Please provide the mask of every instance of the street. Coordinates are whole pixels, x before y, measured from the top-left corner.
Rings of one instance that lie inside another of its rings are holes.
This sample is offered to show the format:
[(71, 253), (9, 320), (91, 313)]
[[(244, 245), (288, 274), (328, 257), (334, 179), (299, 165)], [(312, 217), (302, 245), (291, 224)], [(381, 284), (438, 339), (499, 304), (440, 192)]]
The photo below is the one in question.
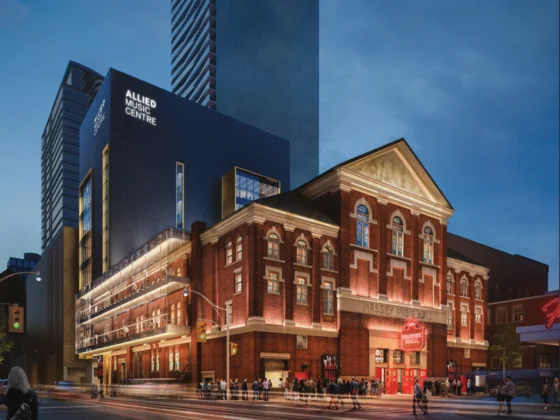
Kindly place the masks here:
[[(39, 419), (133, 419), (137, 420), (160, 419), (288, 419), (324, 419), (328, 418), (361, 419), (373, 418), (384, 419), (413, 418), (409, 396), (384, 396), (379, 399), (369, 398), (361, 401), (362, 409), (358, 411), (351, 410), (351, 401), (347, 399), (344, 406), (338, 410), (328, 409), (328, 403), (324, 400), (311, 400), (308, 407), (304, 407), (303, 403), (294, 404), (279, 397), (272, 398), (270, 402), (256, 401), (202, 401), (194, 399), (176, 400), (140, 400), (117, 398), (109, 398), (94, 400), (83, 399), (66, 401), (58, 401), (40, 397)], [(430, 418), (445, 419), (473, 419), (496, 418), (497, 403), (489, 397), (475, 397), (443, 398), (433, 397), (430, 401)], [(514, 399), (512, 416), (503, 415), (502, 417), (522, 419), (560, 419), (560, 408), (551, 405), (548, 410), (544, 410), (540, 400), (521, 397)], [(5, 407), (0, 410), (0, 417), (4, 417)], [(424, 418), (420, 412), (419, 417)]]

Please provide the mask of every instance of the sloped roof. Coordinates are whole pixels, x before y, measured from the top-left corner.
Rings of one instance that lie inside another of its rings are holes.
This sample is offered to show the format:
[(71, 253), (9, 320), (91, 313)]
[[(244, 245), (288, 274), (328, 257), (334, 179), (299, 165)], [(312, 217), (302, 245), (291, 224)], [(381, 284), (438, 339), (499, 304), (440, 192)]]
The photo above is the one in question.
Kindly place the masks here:
[(282, 193), (254, 201), (255, 203), (305, 217), (322, 222), (334, 225), (339, 225), (314, 205), (313, 202), (300, 194), (295, 189), (294, 191)]
[(455, 259), (472, 264), (482, 266), (482, 264), (466, 256), (451, 248), (447, 247), (447, 257)]

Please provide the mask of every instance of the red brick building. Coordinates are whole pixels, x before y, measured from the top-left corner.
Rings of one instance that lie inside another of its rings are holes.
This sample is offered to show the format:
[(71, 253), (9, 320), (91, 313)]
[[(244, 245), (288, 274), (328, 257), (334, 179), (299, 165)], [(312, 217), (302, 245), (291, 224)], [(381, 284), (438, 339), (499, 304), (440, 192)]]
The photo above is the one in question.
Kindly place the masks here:
[[(507, 369), (549, 369), (560, 368), (560, 291), (553, 291), (544, 295), (510, 300), (492, 303), (488, 305), (488, 316), (487, 337), (490, 342), (494, 334), (504, 326), (510, 324), (514, 324), (522, 342), (523, 352), (522, 356), (511, 361)], [(495, 370), (503, 369), (498, 356), (490, 353), (488, 361), (489, 368)]]
[[(100, 316), (95, 324), (89, 315), (78, 320), (78, 352), (85, 357), (104, 355), (104, 370), (108, 364), (120, 376), (131, 377), (176, 375), (181, 371), (192, 372), (192, 380), (226, 376), (224, 316), (219, 316), (207, 302), (194, 293), (183, 299), (182, 288), (187, 285), (228, 311), (231, 322), (231, 341), (238, 345), (238, 354), (230, 359), (231, 378), (247, 379), (271, 377), (275, 386), (280, 377), (309, 376), (324, 377), (325, 358), (336, 363), (336, 376), (379, 377), (384, 381), (388, 392), (410, 392), (413, 376), (447, 377), (449, 361), (459, 374), (470, 374), (473, 368), (485, 366), (488, 343), (484, 339), (488, 269), (446, 247), (447, 227), (453, 208), (403, 138), (332, 168), (294, 191), (262, 199), (240, 209), (208, 229), (201, 221), (193, 224), (191, 232), (178, 239), (173, 232), (95, 281), (92, 289), (78, 298), (77, 313), (91, 314), (92, 300), (110, 297), (112, 318)], [(412, 316), (422, 321), (425, 333), (424, 346), (411, 352), (402, 348), (401, 335), (405, 321)], [(195, 320), (208, 320), (208, 342), (196, 345)]]

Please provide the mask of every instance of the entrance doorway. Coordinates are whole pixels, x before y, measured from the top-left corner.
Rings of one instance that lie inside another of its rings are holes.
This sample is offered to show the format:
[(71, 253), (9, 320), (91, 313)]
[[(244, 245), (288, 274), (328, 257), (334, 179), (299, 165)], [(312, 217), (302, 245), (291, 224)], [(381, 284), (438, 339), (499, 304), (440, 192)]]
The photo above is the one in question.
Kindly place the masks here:
[(120, 375), (119, 380), (122, 381), (126, 381), (127, 379), (127, 374), (126, 363), (125, 361), (121, 361), (120, 363), (119, 372)]
[(271, 380), (272, 385), (272, 389), (276, 389), (276, 390), (280, 388), (280, 384), (288, 377), (288, 371), (265, 371), (265, 376), (266, 378)]

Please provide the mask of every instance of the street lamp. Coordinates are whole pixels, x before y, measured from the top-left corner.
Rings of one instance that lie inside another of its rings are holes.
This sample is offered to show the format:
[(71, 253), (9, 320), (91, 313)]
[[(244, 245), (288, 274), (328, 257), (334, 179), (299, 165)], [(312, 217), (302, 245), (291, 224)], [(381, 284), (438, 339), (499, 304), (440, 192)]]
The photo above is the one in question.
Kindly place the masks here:
[[(229, 318), (227, 313), (227, 309), (218, 306), (211, 301), (203, 294), (193, 290), (190, 290), (190, 293), (193, 293), (199, 295), (209, 303), (215, 311), (220, 319), (224, 324), (224, 321), (219, 311), (223, 311), (226, 312), (226, 319), (225, 323), (226, 327), (226, 380), (227, 386), (230, 386), (230, 339)], [(188, 286), (183, 290), (183, 296), (187, 297), (189, 293)], [(228, 394), (226, 391), (226, 399), (229, 399)]]
[(36, 277), (35, 278), (37, 282), (41, 282), (42, 281), (42, 277), (39, 270), (35, 272), (16, 272), (4, 277), (0, 279), (0, 283), (12, 277), (13, 277), (24, 274), (35, 274)]

